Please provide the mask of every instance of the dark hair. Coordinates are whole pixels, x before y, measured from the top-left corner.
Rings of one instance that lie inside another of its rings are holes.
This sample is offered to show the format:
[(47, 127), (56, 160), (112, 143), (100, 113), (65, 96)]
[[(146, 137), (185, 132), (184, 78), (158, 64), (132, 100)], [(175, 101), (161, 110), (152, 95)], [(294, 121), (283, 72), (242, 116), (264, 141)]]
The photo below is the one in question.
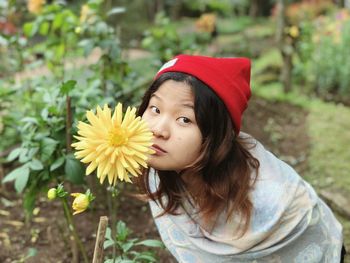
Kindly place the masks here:
[[(194, 108), (196, 121), (203, 138), (200, 155), (190, 167), (183, 170), (180, 177), (175, 171), (157, 171), (159, 182), (157, 190), (152, 192), (149, 185), (149, 169), (145, 169), (137, 181), (142, 192), (151, 199), (159, 202), (164, 211), (161, 215), (167, 213), (175, 215), (177, 208), (183, 204), (183, 200), (190, 195), (205, 222), (210, 222), (216, 215), (224, 210), (227, 211), (227, 221), (234, 211), (239, 213), (243, 222), (243, 234), (248, 228), (252, 211), (252, 203), (248, 195), (258, 173), (259, 161), (248, 151), (252, 145), (252, 141), (235, 134), (232, 120), (222, 100), (203, 82), (188, 74), (176, 72), (169, 72), (163, 74), (151, 84), (150, 88), (146, 92), (138, 111), (138, 115), (142, 116), (148, 106), (152, 94), (167, 80), (172, 80), (188, 84), (192, 89), (194, 96)], [(187, 192), (183, 178), (193, 178), (193, 189)], [(166, 197), (167, 202), (163, 202), (162, 196)]]

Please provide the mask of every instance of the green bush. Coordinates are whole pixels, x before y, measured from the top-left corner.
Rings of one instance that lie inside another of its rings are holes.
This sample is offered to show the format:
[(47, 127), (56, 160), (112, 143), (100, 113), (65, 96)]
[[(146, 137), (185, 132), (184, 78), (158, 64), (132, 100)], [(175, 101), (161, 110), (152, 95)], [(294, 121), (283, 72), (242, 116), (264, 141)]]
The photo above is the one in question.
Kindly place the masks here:
[(330, 16), (317, 18), (313, 23), (305, 22), (301, 24), (301, 34), (300, 39), (297, 45), (297, 50), (299, 58), (296, 62), (294, 72), (298, 80), (304, 82), (306, 85), (311, 87), (314, 92), (325, 97), (330, 94), (335, 95), (346, 95), (350, 96), (350, 62), (348, 58), (350, 57), (350, 51), (348, 47), (350, 46), (350, 20), (348, 11), (340, 11)]

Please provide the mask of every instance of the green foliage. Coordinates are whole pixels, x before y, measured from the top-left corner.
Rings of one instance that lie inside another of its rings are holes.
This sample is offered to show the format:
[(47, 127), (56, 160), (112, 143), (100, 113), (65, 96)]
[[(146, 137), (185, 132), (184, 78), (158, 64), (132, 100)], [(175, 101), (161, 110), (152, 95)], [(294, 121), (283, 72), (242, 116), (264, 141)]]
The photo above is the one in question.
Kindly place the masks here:
[(142, 246), (149, 248), (165, 248), (162, 242), (158, 240), (154, 240), (150, 239), (141, 241), (137, 238), (128, 238), (131, 232), (124, 222), (119, 221), (116, 225), (116, 232), (115, 236), (112, 236), (112, 230), (109, 228), (107, 228), (105, 237), (104, 248), (105, 250), (109, 248), (114, 247), (118, 252), (118, 256), (114, 258), (106, 258), (105, 263), (137, 263), (158, 262), (156, 257), (154, 251), (141, 251), (136, 250), (137, 247)]
[(196, 42), (196, 38), (194, 34), (184, 35), (180, 36), (176, 29), (175, 25), (171, 23), (170, 19), (163, 14), (165, 13), (158, 13), (156, 16), (155, 26), (145, 33), (145, 37), (142, 41), (142, 47), (149, 50), (154, 53), (155, 53), (157, 58), (159, 58), (158, 65), (160, 65), (169, 60), (176, 55), (180, 53), (190, 53), (199, 48)]
[(282, 58), (280, 53), (277, 48), (273, 48), (268, 51), (261, 54), (259, 58), (255, 60), (252, 66), (252, 75), (254, 76), (253, 80), (255, 84), (254, 86), (259, 86), (262, 84), (270, 83), (271, 82), (275, 82), (279, 79), (280, 71), (282, 67)]
[[(83, 49), (85, 55), (89, 55), (96, 48), (101, 51), (101, 56), (99, 60), (96, 64), (91, 66), (91, 73), (95, 75), (91, 77), (97, 82), (95, 82), (103, 92), (103, 96), (110, 99), (111, 102), (114, 102), (122, 97), (128, 97), (134, 91), (139, 88), (136, 73), (131, 69), (129, 65), (122, 57), (122, 51), (120, 47), (120, 41), (117, 35), (116, 29), (106, 22), (108, 17), (125, 12), (125, 9), (120, 7), (112, 8), (107, 14), (104, 10), (103, 1), (94, 0), (90, 0), (83, 6), (80, 21), (80, 25), (75, 29), (80, 38), (78, 45)], [(129, 101), (124, 101), (128, 103)]]
[(64, 75), (64, 70), (63, 65), (65, 57), (69, 48), (76, 46), (77, 38), (75, 30), (78, 24), (78, 17), (68, 8), (62, 4), (54, 2), (53, 4), (43, 6), (43, 11), (37, 16), (36, 16), (34, 21), (25, 23), (23, 27), (23, 33), (29, 38), (39, 35), (45, 38), (44, 46), (41, 45), (41, 50), (44, 50), (44, 56), (48, 67), (57, 75), (63, 77)]
[[(28, 208), (33, 208), (36, 194), (42, 189), (45, 189), (50, 182), (58, 180), (68, 180), (75, 183), (83, 183), (84, 172), (81, 164), (77, 161), (72, 159), (71, 155), (67, 152), (65, 143), (66, 127), (66, 110), (65, 97), (62, 91), (66, 92), (67, 88), (61, 88), (66, 86), (73, 82), (68, 82), (58, 86), (46, 87), (37, 87), (30, 91), (33, 103), (36, 103), (36, 108), (28, 111), (17, 112), (17, 116), (22, 115), (18, 123), (13, 123), (18, 133), (20, 140), (20, 146), (11, 151), (7, 158), (8, 163), (16, 160), (21, 165), (4, 177), (3, 183), (14, 181), (16, 190), (20, 193), (27, 189), (26, 196), (29, 198), (26, 203)], [(32, 212), (27, 210), (29, 214)]]
[(299, 58), (296, 62), (294, 72), (299, 82), (306, 84), (310, 90), (324, 97), (330, 94), (337, 95), (350, 95), (350, 77), (348, 73), (350, 70), (350, 63), (348, 57), (350, 57), (349, 44), (350, 46), (350, 21), (348, 11), (339, 11), (334, 14), (332, 14), (327, 17), (321, 17), (312, 22), (304, 22), (300, 24), (301, 28), (301, 35), (297, 47)]
[(198, 1), (188, 0), (184, 0), (183, 3), (183, 7), (185, 10), (189, 10), (193, 13), (195, 13), (214, 12), (219, 14), (223, 16), (231, 16), (234, 11), (241, 14), (245, 13), (250, 4), (249, 1), (245, 0), (223, 0), (219, 1), (213, 0), (204, 0)]
[[(67, 6), (59, 2), (44, 5), (41, 12), (34, 16), (32, 21), (27, 22), (23, 27), (23, 31), (32, 47), (23, 46), (24, 52), (31, 53), (32, 57), (39, 49), (43, 53), (44, 61), (51, 70), (52, 74), (42, 77), (35, 76), (23, 82), (16, 83), (10, 78), (0, 84), (0, 131), (2, 138), (1, 149), (5, 149), (11, 145), (18, 144), (5, 160), (14, 164), (14, 169), (3, 178), (3, 183), (13, 182), (17, 192), (24, 194), (24, 204), (28, 217), (34, 207), (35, 201), (39, 193), (46, 190), (52, 183), (68, 181), (77, 184), (85, 184), (84, 168), (82, 164), (76, 160), (70, 151), (70, 138), (75, 132), (75, 125), (71, 126), (70, 120), (82, 120), (86, 110), (92, 108), (98, 104), (109, 103), (113, 104), (120, 100), (126, 103), (134, 102), (133, 92), (138, 89), (143, 83), (131, 69), (128, 63), (121, 58), (121, 51), (116, 30), (106, 22), (109, 16), (114, 16), (125, 11), (123, 7), (113, 8), (108, 12), (104, 12), (104, 1), (90, 0), (81, 10), (80, 18)], [(96, 64), (80, 69), (66, 69), (65, 60), (70, 56), (84, 53), (88, 55), (97, 48), (102, 56)], [(15, 42), (21, 40), (17, 38)]]
[(221, 18), (218, 19), (218, 33), (221, 34), (232, 34), (239, 33), (243, 31), (254, 24), (254, 20), (251, 17), (247, 16), (241, 16), (237, 17), (232, 17), (223, 19)]

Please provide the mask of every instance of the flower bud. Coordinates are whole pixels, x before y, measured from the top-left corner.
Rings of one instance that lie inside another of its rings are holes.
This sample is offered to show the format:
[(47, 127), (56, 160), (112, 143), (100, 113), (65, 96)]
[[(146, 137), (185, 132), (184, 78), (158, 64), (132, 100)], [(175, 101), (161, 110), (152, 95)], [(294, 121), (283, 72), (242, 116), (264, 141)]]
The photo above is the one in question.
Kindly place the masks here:
[(56, 188), (52, 188), (48, 190), (47, 195), (48, 199), (51, 200), (55, 199), (56, 197), (57, 192)]
[(75, 212), (74, 211), (73, 215), (83, 212), (88, 208), (90, 201), (88, 195), (80, 193), (72, 193), (71, 195), (75, 198), (73, 202), (72, 207)]

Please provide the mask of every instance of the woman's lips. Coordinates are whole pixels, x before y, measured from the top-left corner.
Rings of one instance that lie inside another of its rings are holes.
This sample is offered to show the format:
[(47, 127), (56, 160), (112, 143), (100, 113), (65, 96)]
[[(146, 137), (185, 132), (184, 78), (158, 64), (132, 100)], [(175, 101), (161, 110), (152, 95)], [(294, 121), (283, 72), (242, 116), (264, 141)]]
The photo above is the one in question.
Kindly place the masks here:
[(156, 144), (154, 144), (151, 146), (151, 150), (152, 149), (156, 151), (156, 155), (161, 155), (167, 153), (166, 151)]

